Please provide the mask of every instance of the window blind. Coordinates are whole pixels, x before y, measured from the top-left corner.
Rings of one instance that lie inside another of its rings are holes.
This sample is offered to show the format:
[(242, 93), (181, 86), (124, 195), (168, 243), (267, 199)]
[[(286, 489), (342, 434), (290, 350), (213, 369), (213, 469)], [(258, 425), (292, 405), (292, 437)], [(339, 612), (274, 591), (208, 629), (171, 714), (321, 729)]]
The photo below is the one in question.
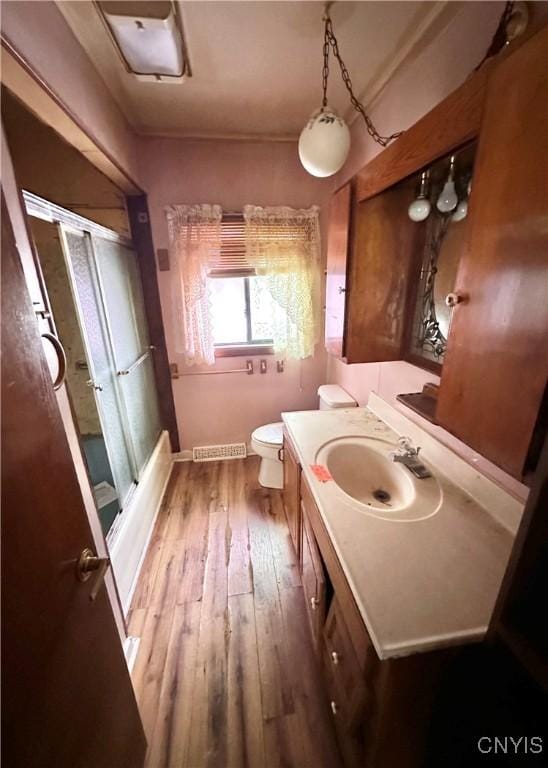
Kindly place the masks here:
[(245, 222), (242, 214), (223, 214), (221, 225), (221, 247), (217, 258), (213, 263), (210, 270), (210, 276), (245, 276), (255, 274), (255, 270), (251, 268), (246, 258), (245, 239)]
[[(224, 213), (222, 218), (221, 227), (221, 247), (218, 255), (211, 265), (210, 276), (247, 276), (256, 274), (256, 270), (250, 264), (246, 256), (246, 226), (243, 215), (239, 213), (228, 214)], [(313, 222), (306, 221), (302, 222), (280, 223), (265, 221), (254, 225), (254, 234), (265, 244), (271, 241), (281, 245), (298, 245), (309, 241), (311, 236), (310, 232)]]

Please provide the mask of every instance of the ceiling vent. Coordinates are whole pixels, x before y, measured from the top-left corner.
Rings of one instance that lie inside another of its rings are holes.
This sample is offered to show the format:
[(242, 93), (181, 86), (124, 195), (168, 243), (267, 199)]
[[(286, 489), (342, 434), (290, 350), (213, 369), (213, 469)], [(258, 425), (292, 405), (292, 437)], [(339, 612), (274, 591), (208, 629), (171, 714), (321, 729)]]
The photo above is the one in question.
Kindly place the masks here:
[(187, 56), (181, 19), (175, 2), (140, 0), (96, 0), (95, 5), (105, 25), (111, 39), (127, 71), (142, 81), (178, 83), (192, 74)]

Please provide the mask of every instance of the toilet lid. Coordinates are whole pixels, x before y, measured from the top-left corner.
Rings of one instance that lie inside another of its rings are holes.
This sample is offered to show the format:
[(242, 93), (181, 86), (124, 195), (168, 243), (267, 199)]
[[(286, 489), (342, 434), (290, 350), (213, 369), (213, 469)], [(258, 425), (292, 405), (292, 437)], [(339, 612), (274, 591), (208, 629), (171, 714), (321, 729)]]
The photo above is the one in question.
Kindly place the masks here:
[(271, 445), (281, 446), (283, 441), (283, 422), (279, 422), (275, 423), (271, 423), (257, 428), (253, 433), (253, 438), (260, 442)]

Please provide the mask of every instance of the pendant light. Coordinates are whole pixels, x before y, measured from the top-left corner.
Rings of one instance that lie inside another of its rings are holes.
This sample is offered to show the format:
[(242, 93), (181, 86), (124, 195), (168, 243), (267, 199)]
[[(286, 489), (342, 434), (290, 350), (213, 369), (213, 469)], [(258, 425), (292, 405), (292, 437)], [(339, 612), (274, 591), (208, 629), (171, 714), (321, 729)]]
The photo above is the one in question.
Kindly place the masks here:
[(454, 177), (455, 157), (453, 154), (450, 159), (450, 163), (448, 176), (444, 186), (436, 202), (436, 206), (441, 213), (448, 213), (452, 211), (457, 207), (458, 199), (455, 188)]
[(428, 190), (429, 172), (425, 171), (421, 174), (421, 179), (419, 193), (416, 199), (409, 205), (408, 212), (409, 217), (412, 221), (419, 222), (424, 221), (429, 216), (431, 209), (431, 204), (428, 198)]
[(299, 143), (299, 157), (304, 168), (312, 175), (319, 177), (327, 177), (336, 173), (345, 163), (350, 147), (350, 132), (346, 123), (327, 103), (327, 90), (329, 71), (329, 52), (331, 48), (339, 64), (343, 81), (349, 94), (352, 105), (363, 117), (368, 133), (376, 142), (385, 147), (394, 139), (401, 135), (401, 132), (385, 137), (379, 134), (363, 106), (354, 95), (350, 76), (340, 55), (329, 12), (330, 3), (327, 2), (323, 18), (324, 24), (323, 68), (322, 76), (323, 88), (322, 106), (313, 113), (300, 134)]

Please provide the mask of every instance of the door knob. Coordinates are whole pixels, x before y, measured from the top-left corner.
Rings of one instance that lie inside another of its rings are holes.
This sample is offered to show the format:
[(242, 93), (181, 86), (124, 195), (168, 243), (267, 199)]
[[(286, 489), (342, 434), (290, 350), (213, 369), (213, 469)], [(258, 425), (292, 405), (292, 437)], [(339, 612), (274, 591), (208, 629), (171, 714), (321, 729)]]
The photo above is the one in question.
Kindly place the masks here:
[(310, 600), (311, 609), (314, 610), (316, 610), (317, 606), (318, 606), (320, 601), (315, 597), (311, 597)]
[(76, 571), (77, 577), (80, 581), (84, 582), (88, 580), (94, 572), (97, 572), (96, 580), (90, 595), (90, 600), (95, 600), (99, 590), (102, 585), (107, 570), (111, 563), (109, 557), (97, 557), (90, 548), (85, 548), (79, 556), (76, 566)]
[(340, 286), (338, 288), (338, 293), (341, 294), (345, 293), (347, 288)]
[(445, 299), (445, 304), (449, 307), (453, 307), (460, 303), (466, 302), (468, 298), (468, 295), (463, 293), (457, 292), (450, 292)]

